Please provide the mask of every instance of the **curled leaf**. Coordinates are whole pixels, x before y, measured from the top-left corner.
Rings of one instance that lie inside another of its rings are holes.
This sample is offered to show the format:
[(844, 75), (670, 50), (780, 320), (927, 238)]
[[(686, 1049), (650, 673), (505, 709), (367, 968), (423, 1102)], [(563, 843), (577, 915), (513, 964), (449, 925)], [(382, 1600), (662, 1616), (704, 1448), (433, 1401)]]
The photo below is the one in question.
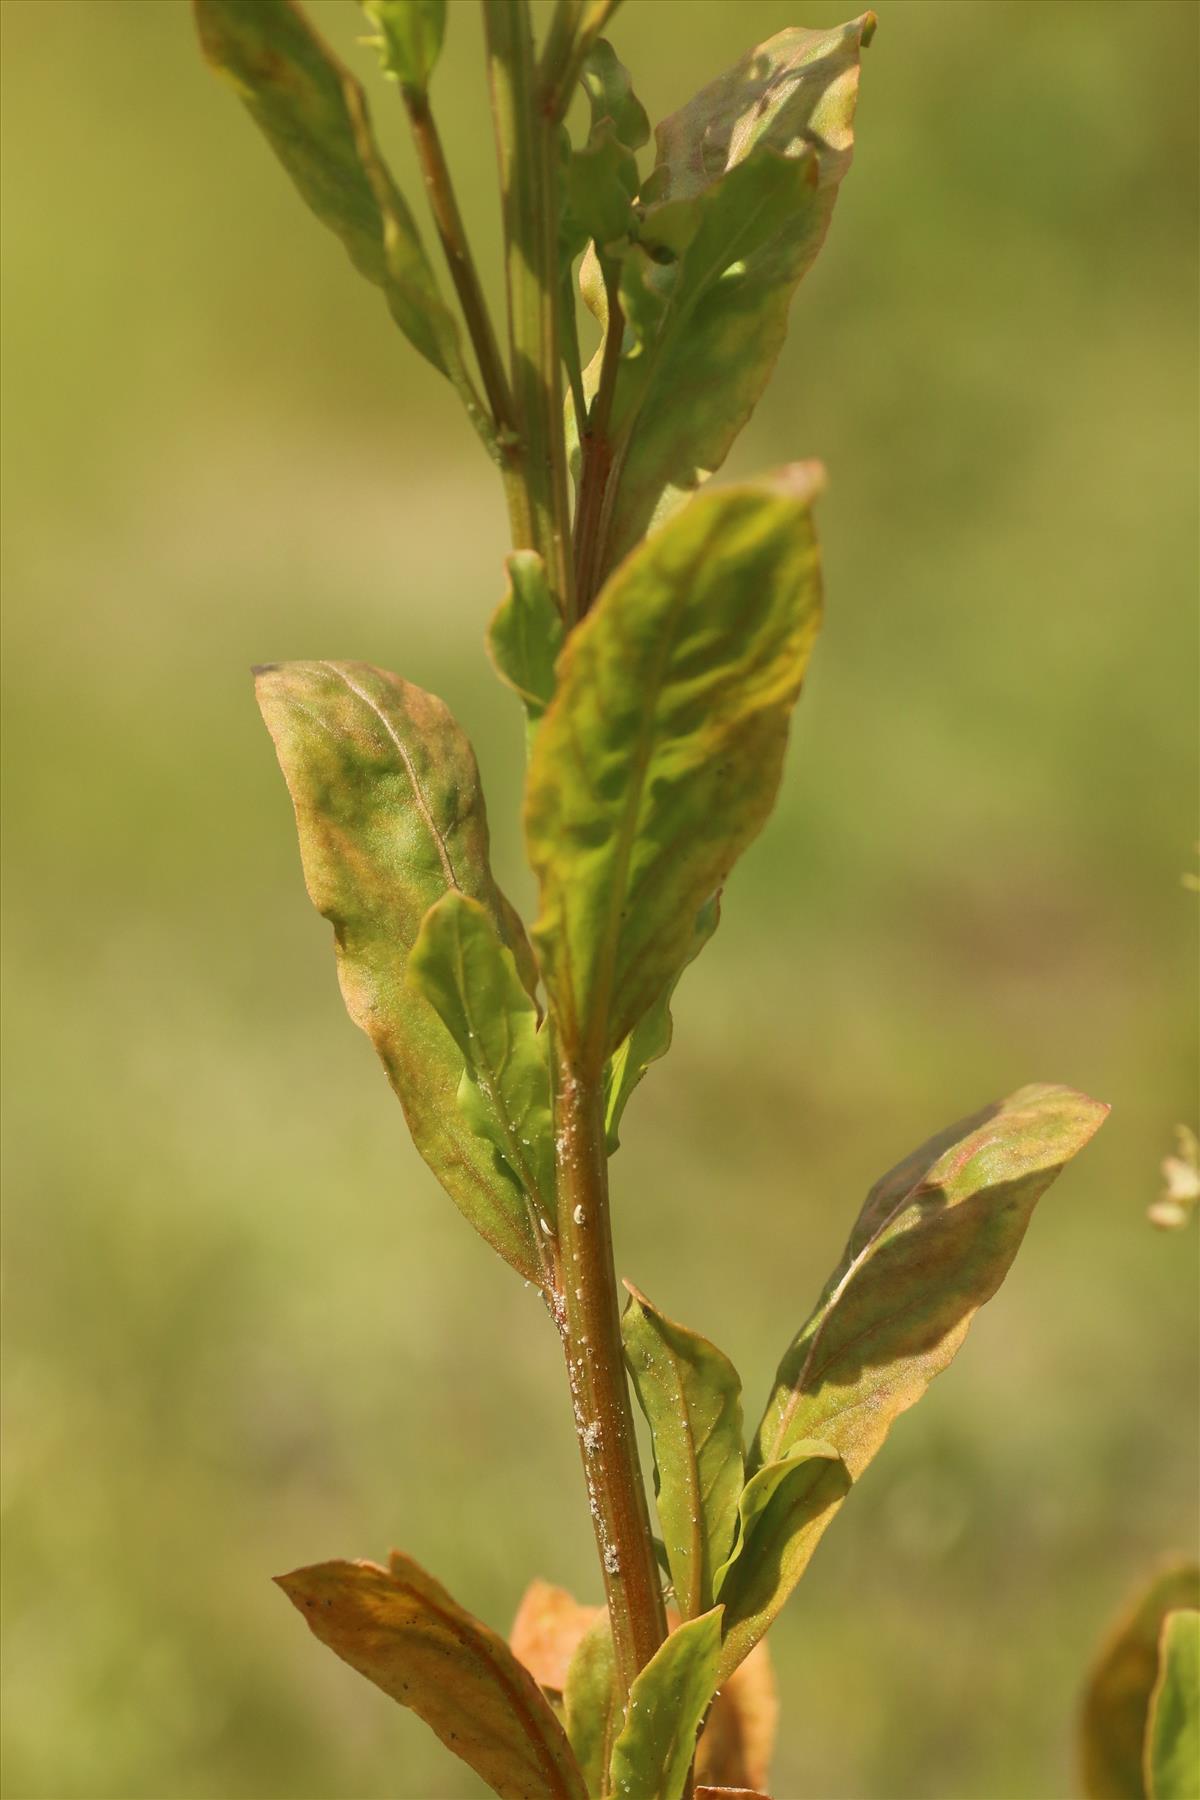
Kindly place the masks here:
[(368, 1562), (334, 1561), (292, 1571), (276, 1580), (321, 1642), (400, 1704), (411, 1709), (504, 1800), (587, 1800), (583, 1780), (562, 1727), (534, 1680), (495, 1632), (458, 1606), (444, 1588), (409, 1558), (393, 1551), (387, 1569)]
[(532, 957), (518, 919), (496, 885), (490, 868), (488, 828), (478, 771), (469, 743), (441, 700), (371, 665), (310, 662), (266, 666), (256, 672), (256, 692), (294, 803), (306, 884), (313, 903), (335, 928), (339, 979), (350, 1016), (371, 1037), (404, 1109), (417, 1148), (465, 1216), (527, 1280), (545, 1281), (545, 1250), (522, 1197), (497, 1166), (493, 1146), (480, 1137), (457, 1104), (464, 1059), (436, 1012), (407, 979), (408, 959), (425, 915), (447, 892), (459, 892), (482, 907), (530, 981)]

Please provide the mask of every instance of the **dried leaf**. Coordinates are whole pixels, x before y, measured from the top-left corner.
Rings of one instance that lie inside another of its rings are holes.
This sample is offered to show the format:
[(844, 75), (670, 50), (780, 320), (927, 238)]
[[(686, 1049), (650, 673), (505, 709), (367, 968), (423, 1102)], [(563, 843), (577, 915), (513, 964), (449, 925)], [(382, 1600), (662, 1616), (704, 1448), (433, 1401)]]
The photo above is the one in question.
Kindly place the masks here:
[(560, 1695), (566, 1688), (568, 1667), (582, 1639), (598, 1620), (608, 1616), (604, 1607), (580, 1605), (568, 1591), (537, 1578), (531, 1582), (522, 1598), (509, 1635), (510, 1648), (543, 1688)]
[(408, 1557), (392, 1552), (387, 1570), (368, 1562), (335, 1561), (297, 1570), (276, 1579), (319, 1639), (397, 1702), (417, 1712), (453, 1753), (463, 1759), (504, 1800), (586, 1800), (586, 1789), (562, 1727), (534, 1680), (496, 1633), (459, 1607), (441, 1586)]

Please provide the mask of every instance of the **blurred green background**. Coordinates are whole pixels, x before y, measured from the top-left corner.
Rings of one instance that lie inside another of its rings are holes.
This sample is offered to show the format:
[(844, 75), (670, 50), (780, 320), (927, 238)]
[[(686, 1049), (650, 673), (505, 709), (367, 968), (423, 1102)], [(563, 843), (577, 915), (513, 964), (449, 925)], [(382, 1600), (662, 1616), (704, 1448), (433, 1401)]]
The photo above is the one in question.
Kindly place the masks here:
[[(9, 1800), (452, 1800), (481, 1790), (420, 1726), (316, 1646), (267, 1577), (304, 1561), (406, 1548), (499, 1627), (535, 1572), (596, 1598), (598, 1585), (557, 1349), (540, 1307), (472, 1235), (417, 1159), (369, 1046), (341, 1011), (327, 930), (303, 897), (289, 805), (249, 693), (248, 664), (317, 655), (375, 660), (446, 696), (481, 754), (502, 878), (528, 904), (516, 819), (523, 759), (518, 711), (485, 666), (480, 627), (498, 597), (505, 524), (495, 482), (447, 387), (410, 352), (333, 240), (306, 214), (233, 97), (204, 70), (177, 0), (4, 0), (7, 851), (6, 1793)], [(1181, 886), (1196, 834), (1195, 11), (1189, 4), (886, 0), (864, 74), (859, 152), (824, 257), (799, 294), (787, 355), (730, 469), (822, 455), (829, 620), (800, 712), (779, 814), (730, 884), (721, 933), (683, 985), (676, 1047), (633, 1102), (615, 1175), (620, 1266), (661, 1304), (729, 1349), (756, 1409), (779, 1351), (817, 1293), (870, 1180), (936, 1127), (1031, 1078), (1072, 1082), (1113, 1102), (1107, 1129), (1045, 1202), (1007, 1287), (842, 1513), (773, 1639), (787, 1709), (774, 1792), (783, 1800), (1060, 1800), (1073, 1791), (1071, 1721), (1083, 1668), (1108, 1617), (1151, 1562), (1195, 1537), (1195, 1239), (1159, 1236), (1144, 1221), (1174, 1124), (1195, 1112), (1196, 901)], [(841, 15), (817, 0), (627, 0), (612, 33), (657, 118), (762, 36)], [(494, 172), (474, 6), (456, 0), (436, 96), (481, 261), (496, 264)], [(367, 73), (354, 7), (318, 0), (317, 23)], [(380, 131), (415, 190), (398, 102), (376, 84)]]

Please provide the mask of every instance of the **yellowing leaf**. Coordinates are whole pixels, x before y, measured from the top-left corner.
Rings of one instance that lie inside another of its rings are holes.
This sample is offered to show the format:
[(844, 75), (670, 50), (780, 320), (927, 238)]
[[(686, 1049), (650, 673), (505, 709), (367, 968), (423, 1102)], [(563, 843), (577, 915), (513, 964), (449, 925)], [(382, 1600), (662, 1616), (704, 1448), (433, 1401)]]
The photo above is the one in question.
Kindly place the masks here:
[(526, 837), (542, 896), (537, 936), (545, 981), (565, 1048), (584, 1079), (599, 1079), (606, 1059), (667, 990), (692, 950), (697, 914), (764, 823), (778, 788), (790, 717), (818, 627), (820, 611), (818, 556), (810, 509), (820, 478), (813, 465), (797, 465), (777, 478), (702, 496), (644, 544), (607, 583), (591, 612), (571, 634), (560, 657), (557, 691), (537, 733), (527, 780)]
[(1161, 1570), (1127, 1607), (1105, 1639), (1089, 1678), (1080, 1715), (1080, 1766), (1086, 1800), (1146, 1800), (1144, 1754), (1151, 1701), (1159, 1671), (1161, 1631), (1167, 1616), (1176, 1610), (1200, 1608), (1200, 1567), (1190, 1563)]
[[(786, 30), (755, 49), (656, 129), (657, 164), (642, 193), (639, 240), (621, 260), (620, 295), (626, 329), (609, 424), (613, 458), (603, 507), (610, 522), (603, 568), (609, 569), (637, 543), (653, 519), (719, 467), (764, 389), (784, 340), (791, 296), (824, 242), (839, 184), (851, 162), (860, 52), (874, 28), (873, 14), (829, 31)], [(586, 300), (606, 324), (604, 291), (594, 266), (585, 265), (581, 279)], [(602, 349), (585, 373), (585, 393), (590, 401), (600, 383)]]
[(623, 1725), (613, 1749), (610, 1783), (613, 1800), (681, 1800), (695, 1751), (697, 1735), (716, 1688), (721, 1639), (721, 1607), (683, 1624), (667, 1638), (633, 1683)]
[(434, 1010), (407, 979), (407, 961), (427, 910), (449, 892), (460, 892), (481, 906), (531, 980), (531, 956), (518, 920), (494, 882), (488, 859), (488, 828), (478, 772), (469, 743), (440, 699), (370, 665), (310, 662), (268, 666), (257, 672), (257, 695), (294, 803), (306, 884), (315, 907), (334, 925), (340, 983), (349, 1014), (371, 1037), (400, 1099), (416, 1146), (467, 1219), (527, 1280), (544, 1281), (546, 1252), (520, 1193), (498, 1168), (492, 1146), (477, 1134), (456, 1102), (464, 1058)]
[(677, 1603), (685, 1620), (713, 1606), (713, 1576), (732, 1546), (743, 1479), (741, 1382), (730, 1360), (708, 1340), (662, 1315), (639, 1291), (626, 1282), (631, 1298), (621, 1323), (625, 1355), (639, 1403), (651, 1429), (657, 1510)]
[(1200, 1610), (1176, 1610), (1167, 1615), (1161, 1632), (1158, 1675), (1150, 1703), (1145, 1750), (1145, 1772), (1149, 1800), (1196, 1800), (1200, 1793)]
[(533, 1679), (497, 1634), (459, 1607), (447, 1592), (412, 1560), (393, 1551), (387, 1569), (368, 1562), (335, 1561), (300, 1569), (276, 1580), (323, 1643), (392, 1698), (412, 1710), (504, 1800), (587, 1800), (583, 1781), (561, 1725)]

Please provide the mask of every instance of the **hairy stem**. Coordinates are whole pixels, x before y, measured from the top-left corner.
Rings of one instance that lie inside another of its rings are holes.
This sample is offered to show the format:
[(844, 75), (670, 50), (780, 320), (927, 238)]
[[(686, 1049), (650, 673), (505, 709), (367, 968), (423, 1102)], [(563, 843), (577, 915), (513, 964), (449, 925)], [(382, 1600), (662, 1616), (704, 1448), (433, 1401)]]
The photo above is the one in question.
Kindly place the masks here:
[(564, 1339), (573, 1406), (612, 1626), (618, 1687), (624, 1701), (635, 1677), (665, 1639), (666, 1623), (624, 1363), (610, 1224), (602, 1097), (599, 1084), (584, 1083), (561, 1058), (556, 1071), (556, 1142), (559, 1224), (565, 1304)]
[(558, 256), (557, 117), (545, 111), (535, 67), (528, 0), (483, 0), (490, 78), (503, 194), (512, 386), (520, 445), (520, 468), (529, 500), (530, 544), (543, 558), (551, 587), (568, 624), (576, 617), (571, 553), (567, 460), (564, 440)]

